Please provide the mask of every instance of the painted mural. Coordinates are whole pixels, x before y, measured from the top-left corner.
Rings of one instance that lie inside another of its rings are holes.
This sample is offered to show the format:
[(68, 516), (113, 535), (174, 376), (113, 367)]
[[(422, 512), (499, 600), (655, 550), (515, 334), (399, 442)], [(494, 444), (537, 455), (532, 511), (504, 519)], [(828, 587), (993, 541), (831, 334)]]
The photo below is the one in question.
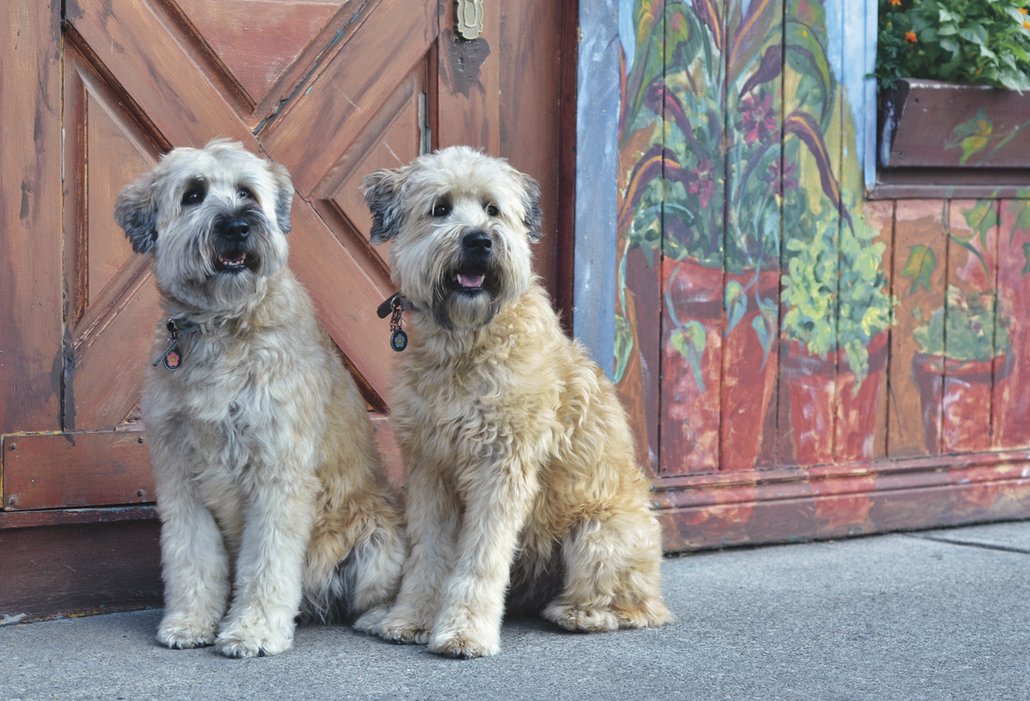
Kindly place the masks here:
[[(907, 458), (1030, 446), (1030, 399), (1017, 389), (1030, 381), (1030, 345), (1024, 315), (1030, 301), (1030, 204), (1024, 199), (866, 201), (851, 97), (838, 76), (848, 60), (839, 37), (849, 30), (847, 14), (811, 0), (635, 1), (622, 15), (623, 73), (619, 141), (620, 195), (615, 380), (641, 431), (642, 455), (662, 479), (740, 476), (735, 506), (705, 527), (747, 522), (761, 496), (757, 471), (789, 468), (809, 479), (819, 466), (887, 464)], [(866, 524), (872, 500), (836, 500), (824, 523)], [(871, 472), (855, 492), (875, 490), (878, 476)], [(980, 144), (971, 132), (962, 147), (975, 150)]]

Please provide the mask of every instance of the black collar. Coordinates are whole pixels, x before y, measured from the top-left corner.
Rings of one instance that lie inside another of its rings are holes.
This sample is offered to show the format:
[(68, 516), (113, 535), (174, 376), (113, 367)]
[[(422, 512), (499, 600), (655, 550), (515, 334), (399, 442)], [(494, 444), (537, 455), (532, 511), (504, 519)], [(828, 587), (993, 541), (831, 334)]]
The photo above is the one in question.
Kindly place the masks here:
[(194, 334), (205, 330), (205, 325), (193, 321), (187, 318), (169, 318), (166, 325), (169, 335), (169, 343), (163, 353), (153, 360), (152, 366), (156, 367), (161, 362), (167, 370), (176, 370), (181, 366), (184, 356), (180, 345), (183, 340)]

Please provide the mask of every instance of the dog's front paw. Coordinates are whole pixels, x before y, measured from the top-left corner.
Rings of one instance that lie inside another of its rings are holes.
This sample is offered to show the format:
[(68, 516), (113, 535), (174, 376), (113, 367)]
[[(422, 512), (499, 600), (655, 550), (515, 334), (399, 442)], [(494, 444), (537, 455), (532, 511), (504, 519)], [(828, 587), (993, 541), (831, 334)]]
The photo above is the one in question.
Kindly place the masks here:
[(186, 616), (173, 614), (164, 616), (159, 626), (157, 638), (160, 643), (171, 649), (188, 649), (212, 645), (215, 640), (216, 621), (195, 620)]
[(389, 642), (400, 644), (418, 644), (423, 645), (428, 642), (430, 633), (428, 626), (415, 622), (390, 618), (387, 618), (370, 627), (369, 632)]
[(542, 614), (544, 618), (567, 630), (577, 632), (604, 632), (617, 630), (619, 626), (619, 618), (611, 611), (604, 609), (579, 607), (567, 604), (553, 603), (546, 607)]
[(237, 622), (223, 628), (219, 633), (214, 643), (216, 651), (228, 657), (240, 658), (277, 655), (292, 647), (293, 637), (293, 626), (286, 630), (277, 631), (269, 627), (264, 627), (242, 622)]
[(468, 631), (454, 631), (441, 634), (434, 633), (430, 639), (428, 648), (431, 652), (441, 655), (455, 658), (468, 659), (493, 656), (500, 652), (499, 640), (494, 637), (490, 639), (477, 638)]

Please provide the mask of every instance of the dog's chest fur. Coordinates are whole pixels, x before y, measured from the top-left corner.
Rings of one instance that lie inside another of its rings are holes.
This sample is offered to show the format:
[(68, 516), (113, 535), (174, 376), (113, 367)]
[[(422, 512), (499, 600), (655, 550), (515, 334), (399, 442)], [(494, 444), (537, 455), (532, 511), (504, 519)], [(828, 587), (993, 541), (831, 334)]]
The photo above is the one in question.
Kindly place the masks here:
[[(332, 388), (316, 379), (331, 376), (324, 366), (332, 361), (321, 344), (313, 347), (289, 342), (294, 337), (318, 337), (298, 332), (298, 324), (314, 324), (314, 320), (294, 314), (288, 325), (280, 315), (268, 315), (267, 311), (281, 305), (274, 292), (246, 319), (214, 324), (188, 337), (182, 344), (182, 366), (172, 371), (160, 366), (153, 369), (147, 386), (150, 401), (144, 400), (144, 417), (149, 430), (155, 421), (157, 430), (172, 433), (186, 451), (198, 452), (192, 463), (193, 478), (201, 482), (212, 480), (221, 489), (245, 479), (249, 471), (280, 469), (278, 465), (266, 465), (265, 456), (273, 453), (269, 442), (282, 439), (285, 422), (304, 423), (304, 431), (290, 431), (298, 452), (313, 451), (324, 428), (325, 411), (307, 412), (308, 416), (296, 417), (297, 406), (313, 404), (324, 408)], [(304, 394), (306, 402), (297, 401)]]
[[(553, 445), (556, 412), (560, 409), (562, 378), (547, 357), (560, 349), (557, 323), (544, 329), (527, 326), (525, 310), (520, 305), (547, 304), (546, 299), (537, 300), (535, 295), (527, 295), (527, 299), (502, 312), (486, 327), (470, 334), (462, 341), (414, 343), (410, 354), (400, 359), (399, 385), (393, 410), (399, 439), (418, 442), (420, 451), (429, 458), (449, 462), (460, 456), (457, 469), (498, 462), (516, 451), (526, 452), (543, 451), (545, 445)], [(446, 343), (447, 353), (441, 352)]]

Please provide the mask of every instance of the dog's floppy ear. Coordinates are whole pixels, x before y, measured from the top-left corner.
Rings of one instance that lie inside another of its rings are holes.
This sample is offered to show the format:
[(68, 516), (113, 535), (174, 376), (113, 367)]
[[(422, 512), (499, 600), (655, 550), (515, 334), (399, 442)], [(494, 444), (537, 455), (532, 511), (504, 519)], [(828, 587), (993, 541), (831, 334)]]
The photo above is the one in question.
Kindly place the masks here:
[(147, 173), (123, 188), (116, 201), (114, 216), (115, 220), (130, 240), (133, 250), (138, 253), (146, 253), (151, 251), (157, 239), (157, 205), (154, 198), (153, 173)]
[(292, 200), (294, 192), (294, 188), (288, 171), (283, 165), (272, 162), (270, 168), (276, 188), (275, 212), (279, 227), (284, 235), (289, 233), (292, 229), (291, 216)]
[(534, 242), (539, 241), (543, 235), (542, 227), (543, 215), (541, 204), (541, 193), (539, 185), (534, 178), (519, 172), (522, 182), (522, 201), (525, 212), (523, 223), (527, 229), (529, 238)]
[(399, 203), (398, 191), (400, 186), (401, 176), (398, 171), (384, 170), (377, 170), (363, 179), (362, 186), (362, 191), (364, 199), (372, 214), (372, 226), (369, 239), (374, 243), (381, 243), (391, 238), (397, 234), (401, 223), (402, 215)]

